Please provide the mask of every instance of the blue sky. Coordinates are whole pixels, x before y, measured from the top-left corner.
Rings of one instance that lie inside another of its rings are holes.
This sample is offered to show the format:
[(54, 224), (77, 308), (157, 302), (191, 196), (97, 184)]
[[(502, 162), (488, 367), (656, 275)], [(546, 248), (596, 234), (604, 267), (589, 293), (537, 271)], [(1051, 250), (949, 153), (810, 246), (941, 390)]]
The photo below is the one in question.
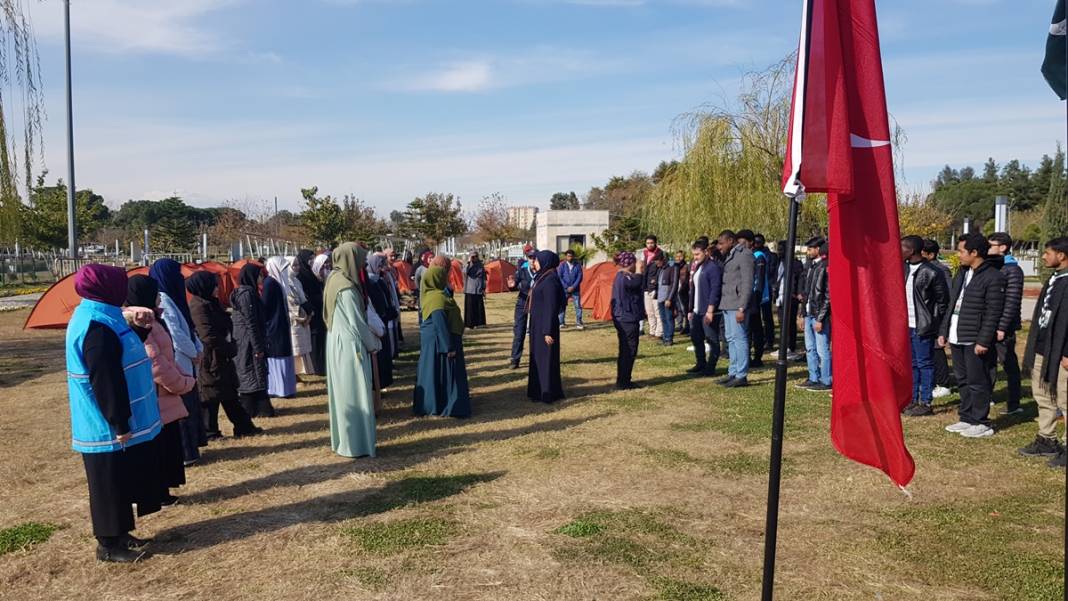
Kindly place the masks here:
[[(554, 190), (584, 192), (613, 175), (652, 169), (660, 160), (679, 157), (670, 126), (675, 115), (732, 94), (742, 73), (776, 61), (797, 46), (800, 0), (73, 0), (77, 184), (100, 192), (115, 206), (130, 198), (159, 198), (177, 192), (193, 204), (254, 203), (277, 196), (281, 208), (300, 208), (299, 188), (317, 184), (325, 194), (354, 193), (386, 214), (427, 191), (454, 192), (471, 208), (484, 196), (499, 191), (515, 204), (545, 205)], [(909, 134), (904, 153), (908, 186), (922, 189), (944, 163), (980, 165), (988, 156), (1034, 163), (1065, 137), (1065, 105), (1057, 101), (1038, 73), (1053, 0), (883, 0), (878, 3), (890, 111)], [(47, 108), (45, 164), (54, 176), (65, 172), (61, 1), (31, 2), (39, 38)]]

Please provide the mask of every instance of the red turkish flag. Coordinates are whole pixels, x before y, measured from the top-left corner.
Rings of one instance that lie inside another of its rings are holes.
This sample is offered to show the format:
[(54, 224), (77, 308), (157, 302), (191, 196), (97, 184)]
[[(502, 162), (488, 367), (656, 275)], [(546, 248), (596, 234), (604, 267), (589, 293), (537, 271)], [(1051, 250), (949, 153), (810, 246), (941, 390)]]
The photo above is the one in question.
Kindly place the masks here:
[(785, 193), (792, 196), (800, 191), (828, 193), (829, 225), (829, 262), (833, 379), (831, 438), (839, 452), (855, 461), (878, 468), (902, 488), (910, 482), (916, 468), (903, 440), (900, 412), (912, 399), (911, 358), (891, 146), (874, 0), (804, 0), (802, 31), (783, 184)]

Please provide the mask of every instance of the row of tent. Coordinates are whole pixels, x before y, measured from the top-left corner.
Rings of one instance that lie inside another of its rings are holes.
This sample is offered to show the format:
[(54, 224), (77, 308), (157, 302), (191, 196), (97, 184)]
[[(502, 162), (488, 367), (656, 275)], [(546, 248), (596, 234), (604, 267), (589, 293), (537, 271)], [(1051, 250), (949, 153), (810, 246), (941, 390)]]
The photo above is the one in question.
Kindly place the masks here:
[[(70, 274), (58, 281), (45, 292), (33, 308), (24, 325), (24, 329), (64, 329), (81, 300), (74, 288), (74, 275)], [(617, 270), (613, 263), (597, 263), (585, 269), (581, 293), (581, 302), (583, 307), (591, 310), (595, 320), (611, 320), (610, 310), (611, 288)], [(201, 263), (187, 263), (182, 265), (183, 276), (188, 277), (198, 271), (208, 271), (219, 276), (219, 297), (224, 306), (229, 306), (229, 296), (235, 288), (240, 271), (250, 260), (241, 260), (230, 264), (208, 261)], [(504, 260), (493, 260), (485, 265), (487, 276), (487, 293), (493, 294), (509, 292), (508, 280), (517, 273), (516, 266)], [(399, 287), (402, 294), (415, 292), (411, 264), (398, 260), (394, 265), (399, 275)], [(456, 291), (462, 291), (464, 287), (463, 263), (454, 259), (449, 274), (450, 287)], [(128, 275), (148, 275), (149, 269), (146, 265), (128, 270)]]

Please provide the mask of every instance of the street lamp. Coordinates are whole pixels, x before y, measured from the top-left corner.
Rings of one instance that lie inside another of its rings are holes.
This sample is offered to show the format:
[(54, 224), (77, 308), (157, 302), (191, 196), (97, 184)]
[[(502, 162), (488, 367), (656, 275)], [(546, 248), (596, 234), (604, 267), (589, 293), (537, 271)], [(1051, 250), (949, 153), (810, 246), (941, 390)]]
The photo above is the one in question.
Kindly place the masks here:
[(70, 259), (77, 259), (78, 255), (75, 194), (76, 193), (75, 180), (74, 153), (73, 120), (72, 91), (71, 60), (70, 0), (64, 0), (65, 17), (66, 67), (67, 138), (68, 154), (67, 210), (69, 255)]

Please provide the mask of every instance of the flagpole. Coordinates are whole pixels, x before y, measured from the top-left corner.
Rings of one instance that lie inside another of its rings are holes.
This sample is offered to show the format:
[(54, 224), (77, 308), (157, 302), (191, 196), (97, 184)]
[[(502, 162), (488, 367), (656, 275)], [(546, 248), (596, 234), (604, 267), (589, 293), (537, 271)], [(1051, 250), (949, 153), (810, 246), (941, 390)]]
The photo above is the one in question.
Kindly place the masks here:
[(790, 202), (786, 254), (780, 260), (785, 262), (784, 271), (783, 318), (780, 325), (780, 342), (777, 359), (773, 411), (771, 451), (765, 536), (765, 545), (762, 592), (762, 601), (772, 601), (773, 597), (781, 474), (788, 361), (788, 340), (790, 320), (797, 320), (792, 310), (795, 293), (794, 286), (794, 256), (797, 243), (797, 226), (800, 205), (805, 193), (801, 191), (789, 198)]
[(69, 244), (68, 255), (70, 259), (78, 259), (79, 251), (77, 243), (76, 198), (75, 176), (72, 86), (70, 8), (70, 0), (64, 0), (65, 26), (65, 45), (66, 89), (67, 133), (68, 159), (67, 204), (68, 246)]

